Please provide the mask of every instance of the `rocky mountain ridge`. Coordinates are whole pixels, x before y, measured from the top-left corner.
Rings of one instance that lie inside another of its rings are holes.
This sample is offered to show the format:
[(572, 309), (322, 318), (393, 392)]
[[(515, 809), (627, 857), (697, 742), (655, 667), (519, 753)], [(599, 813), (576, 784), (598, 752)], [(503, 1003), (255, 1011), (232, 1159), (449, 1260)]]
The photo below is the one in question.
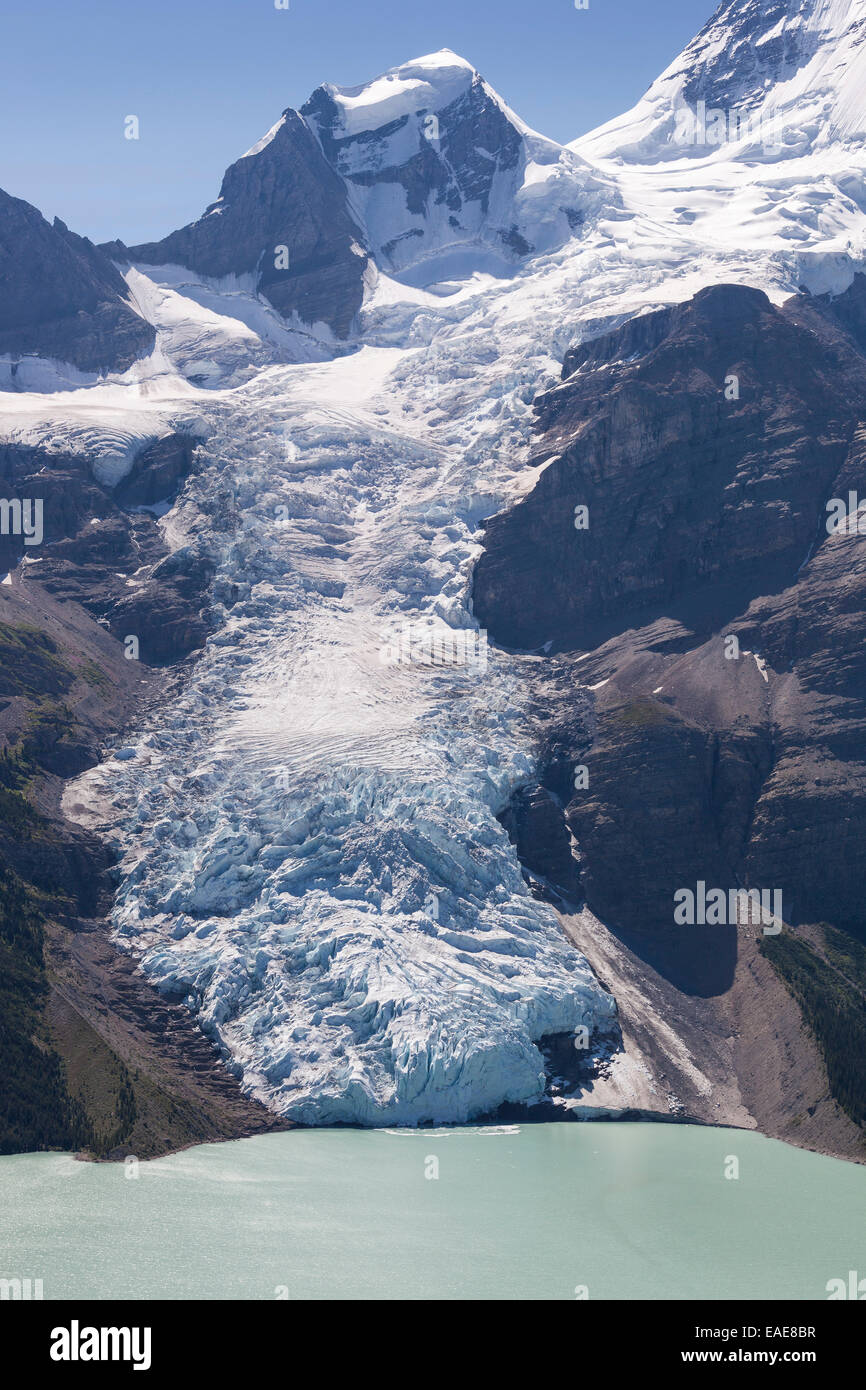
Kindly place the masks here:
[(87, 239), (75, 235), (57, 218), (51, 226), (33, 206), (0, 190), (0, 389), (15, 389), (18, 365), (22, 356), (36, 356), (65, 362), (88, 374), (125, 370), (151, 350), (155, 341), (155, 330), (132, 307), (126, 283), (109, 259)]

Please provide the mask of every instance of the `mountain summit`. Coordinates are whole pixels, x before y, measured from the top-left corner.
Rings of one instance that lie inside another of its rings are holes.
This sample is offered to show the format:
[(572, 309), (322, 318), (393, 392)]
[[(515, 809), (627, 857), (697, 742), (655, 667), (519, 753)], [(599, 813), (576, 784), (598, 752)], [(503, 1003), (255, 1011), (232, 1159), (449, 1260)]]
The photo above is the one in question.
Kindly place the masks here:
[[(741, 141), (753, 158), (765, 147), (770, 158), (793, 158), (835, 143), (850, 147), (861, 142), (866, 131), (866, 0), (724, 0), (710, 20), (658, 78), (635, 107), (570, 146), (591, 159), (614, 159), (645, 164), (708, 152), (700, 147)], [(688, 113), (704, 124), (689, 126)]]
[(195, 222), (160, 241), (130, 248), (129, 257), (146, 265), (177, 264), (209, 277), (254, 276), (256, 288), (284, 315), (327, 324), (337, 337), (345, 337), (363, 298), (370, 262), (387, 274), (427, 287), (480, 270), (506, 276), (524, 257), (562, 245), (602, 203), (605, 183), (579, 156), (528, 129), (467, 61), (444, 49), (396, 68), (358, 87), (319, 86), (299, 112), (288, 109), (268, 133), (226, 172), (218, 200)]
[(381, 268), (420, 284), (470, 266), (500, 272), (519, 258), (563, 243), (584, 220), (587, 196), (600, 188), (583, 162), (554, 142), (529, 129), (470, 64), (447, 49), (395, 68), (366, 86), (352, 88), (320, 87), (301, 110), (314, 127), (328, 162), (344, 180), (368, 244)]

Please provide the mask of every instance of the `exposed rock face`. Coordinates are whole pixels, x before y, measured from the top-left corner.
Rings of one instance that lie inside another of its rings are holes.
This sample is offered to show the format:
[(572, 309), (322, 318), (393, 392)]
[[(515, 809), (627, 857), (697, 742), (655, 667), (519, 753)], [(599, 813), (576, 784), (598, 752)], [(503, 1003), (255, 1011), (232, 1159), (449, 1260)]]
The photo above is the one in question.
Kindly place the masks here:
[[(258, 290), (286, 317), (295, 312), (307, 323), (324, 322), (341, 338), (346, 336), (363, 297), (363, 280), (367, 257), (360, 243), (361, 234), (350, 214), (345, 186), (326, 161), (312, 131), (295, 111), (287, 109), (271, 136), (228, 168), (217, 201), (195, 222), (158, 242), (135, 246), (126, 253), (133, 259), (149, 264), (181, 264), (213, 278), (255, 273)], [(282, 269), (279, 247), (288, 247), (288, 266)]]
[[(694, 105), (703, 98), (710, 107), (735, 103), (750, 109), (764, 98), (768, 87), (788, 81), (811, 61), (820, 43), (820, 30), (807, 28), (803, 21), (808, 18), (809, 0), (760, 0), (726, 0), (687, 47), (683, 57), (690, 70), (683, 87), (683, 98)], [(726, 43), (722, 48), (718, 42), (719, 32), (724, 27)], [(732, 91), (732, 66), (736, 69), (737, 89)]]
[[(590, 749), (584, 730), (561, 721), (560, 751), (572, 741), (572, 760), (588, 768), (588, 787), (572, 792), (565, 815), (578, 847), (588, 906), (680, 988), (705, 995), (723, 994), (733, 979), (738, 947), (735, 926), (676, 926), (673, 895), (682, 888), (747, 886), (781, 891), (785, 922), (829, 921), (862, 933), (862, 884), (866, 866), (866, 668), (866, 528), (829, 535), (827, 503), (864, 487), (866, 395), (862, 282), (832, 303), (798, 297), (777, 310), (757, 291), (725, 286), (705, 291), (687, 304), (637, 320), (568, 354), (564, 385), (540, 399), (541, 457), (552, 459), (526, 500), (490, 522), (475, 584), (475, 613), (494, 638), (534, 649), (554, 639), (558, 689), (569, 661), (573, 684), (593, 693), (596, 720)], [(575, 530), (574, 508), (589, 505), (589, 530)], [(726, 399), (725, 382), (739, 377), (739, 399)]]
[(539, 876), (541, 882), (533, 885), (540, 895), (549, 896), (556, 902), (560, 893), (580, 895), (580, 881), (561, 807), (549, 790), (542, 786), (518, 788), (507, 809), (498, 817), (514, 843), (521, 862), (530, 873)]
[(108, 258), (85, 238), (75, 235), (58, 219), (51, 226), (33, 206), (0, 190), (0, 355), (35, 356), (60, 360), (88, 372), (122, 371), (152, 350), (156, 332), (129, 306), (127, 286)]
[(346, 184), (369, 247), (381, 269), (419, 284), (434, 285), (482, 268), (503, 274), (534, 251), (546, 251), (567, 241), (611, 193), (605, 180), (577, 155), (526, 128), (471, 65), (447, 48), (395, 68), (368, 85), (356, 88), (320, 87), (301, 110), (317, 133), (327, 160)]
[(125, 661), (121, 646), (77, 604), (55, 600), (38, 582), (19, 573), (0, 589), (0, 1031), (4, 1060), (0, 1086), (0, 1153), (74, 1147), (102, 1157), (153, 1156), (195, 1142), (236, 1137), (284, 1127), (279, 1120), (246, 1097), (184, 1008), (160, 997), (110, 939), (104, 916), (112, 900), (111, 853), (98, 837), (61, 819), (57, 809), (62, 780), (99, 760), (104, 740), (116, 738), (134, 711), (159, 694), (158, 683), (141, 663)]
[[(509, 645), (534, 648), (548, 641), (586, 647), (628, 625), (675, 612), (710, 628), (737, 613), (756, 594), (772, 592), (793, 579), (825, 521), (825, 508), (850, 447), (866, 388), (866, 362), (849, 339), (806, 302), (777, 311), (760, 291), (722, 285), (703, 291), (686, 304), (632, 321), (619, 331), (573, 350), (564, 361), (564, 384), (537, 402), (543, 441), (535, 460), (552, 459), (527, 500), (488, 524), (486, 553), (477, 566), (475, 598), (477, 616)], [(578, 506), (589, 508), (587, 529), (576, 529)], [(726, 382), (734, 382), (740, 399), (726, 399)]]
[[(424, 108), (401, 115), (372, 130), (346, 130), (342, 108), (329, 87), (319, 87), (301, 111), (314, 122), (327, 158), (369, 210), (368, 226), (377, 260), (388, 269), (402, 269), (445, 242), (476, 234), (479, 222), (488, 217), (499, 186), (506, 180), (512, 197), (523, 161), (523, 141), (499, 105), (493, 100), (481, 78), (469, 70), (465, 88), (439, 112)], [(490, 239), (498, 251), (519, 257), (532, 249), (510, 221), (489, 230)], [(388, 219), (377, 216), (377, 205), (389, 207)], [(446, 223), (451, 235), (440, 236), (439, 222)]]
[(38, 448), (6, 445), (0, 448), (0, 491), (4, 497), (42, 500), (42, 543), (29, 547), (23, 535), (0, 535), (0, 566), (9, 571), (25, 558), (27, 575), (36, 577), (45, 590), (65, 600), (74, 600), (107, 625), (116, 638), (137, 637), (140, 660), (150, 665), (169, 663), (202, 646), (208, 629), (204, 608), (212, 568), (206, 555), (188, 547), (169, 555), (154, 515), (143, 508), (172, 500), (192, 466), (194, 439), (171, 434), (142, 451), (126, 478), (113, 490), (95, 481), (85, 456), (50, 453)]
[(269, 134), (226, 171), (219, 197), (197, 221), (159, 241), (128, 248), (114, 241), (103, 248), (110, 256), (151, 265), (177, 264), (212, 278), (253, 275), (255, 287), (284, 317), (295, 313), (307, 324), (325, 323), (340, 340), (347, 337), (363, 301), (366, 275), (371, 262), (390, 274), (409, 276), (412, 283), (436, 285), (479, 269), (505, 274), (531, 253), (561, 245), (581, 228), (588, 214), (613, 200), (607, 181), (577, 155), (527, 129), (465, 59), (445, 50), (405, 64), (358, 88), (319, 87), (298, 113), (288, 108)]
[(194, 440), (187, 436), (171, 434), (156, 441), (144, 449), (136, 458), (131, 469), (112, 491), (117, 504), (125, 508), (146, 507), (169, 503), (175, 498), (191, 468)]
[[(774, 763), (756, 806), (748, 846), (747, 870), (754, 879), (786, 885), (793, 921), (829, 920), (860, 935), (864, 934), (863, 876), (866, 871), (866, 517), (862, 533), (827, 535), (795, 585), (774, 598), (755, 601), (741, 626), (743, 645), (758, 647), (779, 679), (771, 678)], [(866, 452), (860, 435), (838, 482), (839, 486), (863, 488)]]

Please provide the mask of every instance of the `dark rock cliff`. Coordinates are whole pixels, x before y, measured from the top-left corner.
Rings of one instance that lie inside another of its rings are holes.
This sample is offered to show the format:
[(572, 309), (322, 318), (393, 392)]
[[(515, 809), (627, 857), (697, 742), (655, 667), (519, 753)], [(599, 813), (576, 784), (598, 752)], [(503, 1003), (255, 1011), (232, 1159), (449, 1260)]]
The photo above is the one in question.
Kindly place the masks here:
[[(475, 573), (475, 608), (480, 620), (508, 645), (533, 649), (549, 642), (586, 649), (629, 625), (641, 625), (664, 613), (711, 630), (737, 613), (757, 594), (774, 592), (793, 580), (826, 519), (825, 508), (849, 453), (866, 392), (866, 360), (848, 336), (811, 304), (775, 309), (759, 291), (724, 285), (703, 291), (685, 305), (633, 320), (616, 333), (573, 350), (564, 360), (564, 383), (537, 401), (542, 442), (534, 461), (551, 460), (525, 502), (487, 523), (486, 548)], [(575, 507), (588, 507), (587, 529), (576, 529)]]
[[(325, 322), (340, 339), (345, 337), (361, 304), (367, 256), (361, 244), (361, 234), (350, 214), (344, 185), (327, 162), (311, 130), (294, 110), (287, 110), (275, 134), (263, 148), (236, 161), (225, 173), (218, 200), (196, 221), (156, 243), (139, 244), (125, 252), (131, 259), (154, 265), (176, 263), (213, 278), (254, 273), (258, 289), (284, 317), (296, 312), (305, 323)], [(278, 252), (280, 247), (289, 248), (288, 266)]]
[[(6, 445), (0, 452), (0, 491), (9, 495), (44, 496), (44, 537), (29, 549), (20, 535), (0, 536), (0, 564), (11, 571), (0, 588), (0, 1047), (5, 1062), (0, 1075), (0, 1153), (71, 1147), (100, 1157), (151, 1156), (196, 1142), (237, 1137), (283, 1127), (278, 1119), (247, 1098), (183, 1006), (165, 1000), (144, 980), (133, 959), (117, 952), (106, 921), (112, 898), (112, 858), (101, 838), (64, 819), (59, 804), (65, 781), (101, 760), (104, 748), (164, 692), (165, 677), (153, 667), (178, 660), (202, 645), (206, 634), (207, 558), (190, 550), (168, 555), (152, 514), (134, 509), (171, 500), (194, 465), (194, 440), (173, 434), (142, 450), (129, 475), (112, 491), (94, 482), (88, 458)], [(124, 638), (138, 638), (138, 660), (129, 660)]]
[[(858, 522), (855, 504), (866, 497), (866, 278), (835, 299), (796, 296), (778, 309), (754, 289), (719, 285), (676, 307), (634, 319), (612, 334), (574, 347), (565, 360), (562, 385), (539, 399), (537, 462), (549, 461), (531, 492), (512, 509), (489, 520), (474, 585), (474, 611), (494, 641), (529, 650), (541, 788), (524, 788), (504, 817), (527, 871), (562, 886), (564, 833), (568, 833), (579, 889), (567, 888), (567, 909), (583, 901), (622, 944), (613, 955), (585, 928), (579, 944), (598, 968), (625, 957), (671, 989), (670, 1017), (695, 1049), (709, 1027), (729, 1042), (738, 1093), (762, 1128), (794, 1142), (863, 1157), (866, 1062), (848, 1043), (866, 1030), (866, 917), (862, 902), (866, 848), (866, 509)], [(759, 922), (676, 923), (675, 893), (752, 888), (781, 894), (782, 933), (765, 936)], [(835, 502), (853, 510), (843, 529), (834, 530)]]
[[(588, 767), (588, 787), (570, 796), (565, 817), (579, 847), (585, 900), (603, 919), (642, 942), (646, 953), (684, 987), (711, 994), (726, 989), (736, 961), (736, 930), (718, 929), (710, 949), (700, 935), (673, 923), (673, 894), (688, 886), (759, 886), (782, 891), (786, 922), (828, 920), (853, 931), (864, 931), (861, 886), (866, 868), (866, 674), (863, 664), (866, 599), (866, 535), (827, 533), (827, 502), (866, 487), (866, 449), (859, 423), (866, 418), (863, 283), (833, 302), (798, 297), (778, 309), (754, 289), (719, 285), (670, 310), (638, 318), (611, 335), (577, 347), (565, 360), (563, 385), (539, 399), (540, 457), (551, 459), (532, 492), (519, 505), (489, 521), (474, 584), (474, 611), (494, 639), (538, 651), (548, 641), (572, 667), (573, 685), (592, 689), (596, 720), (592, 747), (572, 754)], [(575, 507), (589, 507), (588, 529), (575, 529)]]
[(59, 219), (50, 225), (33, 206), (0, 190), (0, 353), (15, 357), (33, 355), (67, 362), (86, 372), (122, 371), (151, 351), (155, 340), (155, 330), (129, 306), (127, 286), (109, 259), (87, 239), (73, 234)]
[(0, 445), (0, 495), (42, 500), (43, 543), (28, 547), (23, 535), (0, 535), (0, 570), (11, 570), (24, 558), (27, 574), (36, 577), (46, 592), (81, 604), (122, 642), (128, 635), (138, 638), (140, 659), (151, 666), (170, 663), (203, 646), (207, 632), (206, 595), (212, 567), (207, 556), (188, 548), (169, 555), (152, 508), (172, 501), (193, 465), (194, 439), (171, 434), (142, 450), (129, 474), (112, 490), (93, 479), (89, 460), (83, 455), (65, 455), (25, 446)]

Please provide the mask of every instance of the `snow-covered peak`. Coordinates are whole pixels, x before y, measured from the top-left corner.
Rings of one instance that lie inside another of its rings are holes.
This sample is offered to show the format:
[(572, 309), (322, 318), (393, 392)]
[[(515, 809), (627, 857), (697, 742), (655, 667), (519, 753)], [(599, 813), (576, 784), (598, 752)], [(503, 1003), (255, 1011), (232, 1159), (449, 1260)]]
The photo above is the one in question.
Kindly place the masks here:
[(156, 243), (110, 248), (129, 264), (195, 271), (195, 284), (208, 296), (235, 282), (270, 303), (283, 317), (314, 329), (317, 344), (326, 333), (343, 340), (355, 330), (358, 311), (377, 294), (379, 271), (412, 287), (450, 296), (478, 274), (509, 278), (532, 256), (550, 252), (582, 232), (615, 200), (609, 181), (595, 173), (579, 156), (529, 129), (464, 58), (444, 49), (412, 60), (356, 87), (319, 86), (299, 112), (288, 107), (270, 129), (226, 171), (218, 197), (197, 220)]
[(477, 74), (471, 64), (448, 49), (443, 49), (438, 52), (418, 58), (392, 69), (370, 82), (354, 87), (338, 87), (327, 83), (323, 87), (340, 112), (341, 126), (347, 136), (363, 131), (376, 131), (401, 118), (408, 117), (421, 110), (439, 112), (469, 90)]
[(717, 153), (763, 159), (795, 158), (831, 143), (854, 144), (866, 135), (866, 0), (724, 0), (715, 14), (631, 110), (574, 143), (571, 147), (592, 161), (609, 159), (645, 164)]
[(328, 162), (347, 186), (352, 211), (379, 268), (412, 284), (444, 291), (478, 271), (508, 276), (524, 258), (563, 244), (598, 211), (605, 185), (577, 155), (529, 130), (471, 64), (447, 48), (399, 66), (361, 86), (346, 89), (325, 84), (316, 90), (300, 112), (317, 137)]
[(240, 158), (245, 159), (254, 157), (260, 153), (273, 141), (285, 124), (287, 114), (285, 111), (276, 123), (270, 128), (266, 134), (262, 137), (247, 151)]
[(671, 246), (700, 266), (708, 252), (728, 257), (728, 278), (752, 281), (746, 267), (758, 256), (789, 266), (784, 277), (793, 289), (804, 285), (814, 293), (842, 291), (866, 259), (866, 102), (866, 0), (725, 0), (710, 21), (632, 109), (569, 147), (617, 184), (625, 211), (635, 219), (631, 231), (614, 228), (614, 239), (639, 240), (666, 257)]

